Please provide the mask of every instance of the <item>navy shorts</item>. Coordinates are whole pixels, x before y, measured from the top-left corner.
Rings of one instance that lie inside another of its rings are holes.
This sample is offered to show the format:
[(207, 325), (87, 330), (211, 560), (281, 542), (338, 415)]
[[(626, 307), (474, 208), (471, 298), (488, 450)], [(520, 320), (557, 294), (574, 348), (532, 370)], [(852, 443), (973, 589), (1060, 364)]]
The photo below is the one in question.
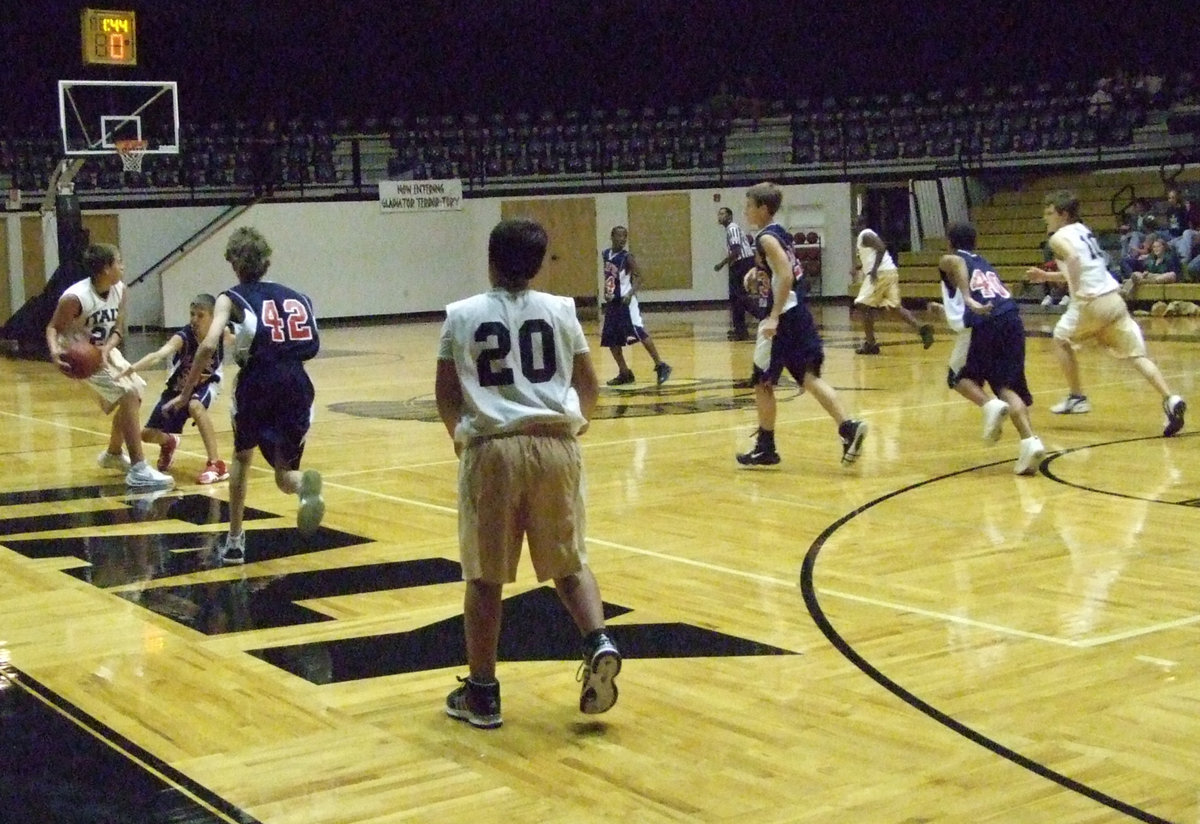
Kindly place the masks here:
[[(168, 413), (163, 411), (163, 407), (167, 402), (177, 397), (177, 392), (167, 388), (161, 395), (146, 424), (146, 428), (158, 430), (165, 433), (180, 434), (189, 417), (188, 408), (191, 402)], [(218, 394), (219, 384), (211, 382), (198, 387), (192, 395), (192, 400), (199, 400), (205, 409), (210, 408), (212, 402)]]
[(641, 324), (640, 311), (635, 319), (631, 306), (620, 300), (610, 300), (604, 307), (603, 323), (601, 335), (601, 345), (606, 348), (621, 347), (645, 340), (648, 335)]
[(1025, 331), (1019, 312), (1013, 311), (987, 320), (979, 325), (971, 327), (971, 337), (966, 364), (958, 375), (958, 379), (967, 378), (982, 386), (987, 383), (995, 394), (1002, 389), (1009, 389), (1019, 396), (1026, 405), (1032, 405), (1033, 400), (1027, 385), (1025, 374)]
[(803, 386), (805, 373), (820, 377), (824, 357), (823, 345), (810, 312), (805, 304), (801, 303), (780, 316), (778, 328), (773, 338), (769, 364), (766, 371), (755, 365), (752, 379), (757, 383), (777, 384), (785, 367), (799, 385)]
[(303, 454), (306, 436), (311, 423), (315, 390), (301, 362), (283, 361), (275, 364), (255, 365), (242, 369), (238, 376), (233, 405), (234, 449), (239, 453), (256, 447), (274, 469), (298, 469)]

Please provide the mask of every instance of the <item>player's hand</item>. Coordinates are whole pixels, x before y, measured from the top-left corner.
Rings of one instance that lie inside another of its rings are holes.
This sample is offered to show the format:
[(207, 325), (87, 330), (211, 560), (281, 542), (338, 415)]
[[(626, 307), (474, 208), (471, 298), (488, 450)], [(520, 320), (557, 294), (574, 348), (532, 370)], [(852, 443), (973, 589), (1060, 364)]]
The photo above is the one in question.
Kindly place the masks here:
[(759, 329), (765, 339), (770, 340), (775, 336), (778, 326), (778, 318), (769, 316), (760, 322)]
[(123, 369), (116, 375), (116, 379), (118, 380), (129, 376), (135, 372), (133, 365), (131, 364)]
[(634, 294), (630, 293), (622, 296), (622, 303), (627, 306), (630, 305), (631, 300)]
[(576, 433), (576, 437), (581, 436), (587, 432), (590, 426), (590, 421), (585, 420), (582, 425)]
[(994, 306), (990, 303), (979, 303), (971, 300), (967, 305), (968, 307), (973, 313), (981, 315), (989, 315), (992, 313)]
[(718, 264), (713, 267), (714, 272), (718, 272), (722, 269), (722, 264)]
[(164, 413), (170, 413), (175, 411), (183, 406), (184, 398), (184, 394), (180, 394), (164, 404), (162, 408)]
[(1035, 267), (1029, 267), (1026, 272), (1026, 278), (1029, 282), (1038, 283), (1046, 282), (1048, 274), (1045, 270)]
[(67, 376), (71, 376), (71, 369), (63, 357), (63, 352), (61, 351), (51, 354), (51, 361), (61, 373)]

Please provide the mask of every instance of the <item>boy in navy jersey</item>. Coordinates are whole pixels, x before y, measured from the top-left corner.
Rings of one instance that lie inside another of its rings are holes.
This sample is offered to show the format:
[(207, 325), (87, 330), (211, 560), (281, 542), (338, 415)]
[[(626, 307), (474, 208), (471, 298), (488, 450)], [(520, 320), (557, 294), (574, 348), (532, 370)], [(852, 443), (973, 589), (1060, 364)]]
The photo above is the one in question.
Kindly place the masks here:
[[(834, 389), (820, 377), (824, 356), (822, 343), (807, 305), (798, 298), (795, 286), (800, 269), (794, 254), (792, 236), (773, 218), (782, 204), (782, 190), (774, 183), (764, 182), (747, 189), (745, 208), (746, 225), (760, 229), (755, 237), (755, 246), (770, 277), (771, 300), (766, 315), (759, 323), (753, 376), (759, 427), (754, 448), (750, 452), (737, 455), (739, 464), (750, 466), (772, 465), (780, 463), (774, 437), (777, 407), (774, 390), (785, 367), (797, 382), (816, 399), (837, 424), (842, 444), (842, 464), (849, 465), (858, 458), (868, 427), (866, 422), (847, 418)], [(748, 292), (753, 284), (747, 283)]]
[(165, 473), (173, 462), (174, 454), (181, 441), (181, 433), (187, 418), (191, 418), (199, 431), (206, 451), (207, 463), (195, 482), (208, 485), (229, 478), (225, 462), (220, 459), (215, 433), (208, 411), (218, 394), (223, 373), (224, 344), (228, 334), (223, 335), (211, 362), (202, 372), (201, 381), (189, 400), (186, 410), (177, 407), (171, 414), (164, 413), (164, 406), (178, 395), (178, 387), (190, 369), (201, 340), (207, 335), (212, 322), (215, 299), (211, 294), (199, 294), (190, 303), (190, 323), (176, 331), (163, 346), (128, 367), (123, 374), (135, 372), (153, 364), (170, 359), (170, 369), (165, 388), (141, 434), (142, 442), (158, 444), (160, 448), (157, 469)]
[[(998, 442), (1005, 417), (1010, 417), (1021, 438), (1020, 449), (1014, 472), (1023, 475), (1035, 473), (1045, 453), (1044, 445), (1032, 430), (1028, 408), (1032, 401), (1025, 375), (1025, 332), (1018, 305), (986, 259), (975, 253), (976, 231), (969, 223), (954, 223), (947, 229), (948, 251), (939, 261), (947, 317), (954, 328), (960, 320), (969, 341), (965, 356), (959, 364), (952, 359), (949, 378), (951, 387), (981, 408), (984, 415), (983, 438), (989, 442)], [(996, 397), (989, 399), (981, 387), (989, 384)]]
[(235, 358), (240, 366), (233, 398), (234, 459), (230, 471), (230, 531), (217, 550), (223, 563), (239, 564), (245, 561), (245, 538), (242, 527), (249, 467), (256, 447), (273, 468), (279, 490), (300, 496), (297, 524), (303, 534), (317, 529), (325, 511), (319, 472), (299, 469), (310, 424), (315, 391), (302, 363), (316, 355), (320, 347), (317, 322), (310, 298), (288, 287), (262, 279), (270, 265), (271, 247), (256, 229), (243, 227), (232, 232), (225, 254), (239, 280), (239, 284), (221, 293), (216, 300), (211, 323), (176, 398), (163, 407), (168, 414), (190, 399), (218, 348), (226, 323), (234, 323)]
[(618, 375), (606, 383), (611, 386), (633, 383), (635, 379), (633, 372), (627, 365), (622, 352), (624, 346), (640, 341), (654, 360), (657, 384), (662, 385), (670, 376), (672, 369), (660, 356), (653, 341), (643, 325), (636, 295), (641, 278), (634, 255), (627, 247), (628, 231), (624, 226), (615, 226), (610, 233), (612, 246), (602, 252), (604, 283), (603, 325), (600, 345), (609, 348), (618, 367)]
[(528, 288), (540, 268), (549, 242), (542, 226), (531, 220), (505, 220), (492, 229), (488, 249), (490, 291), (449, 304), (439, 346), (435, 390), (438, 411), (460, 457), (458, 480), (460, 554), (465, 582), (464, 624), (469, 674), (446, 698), (445, 713), (478, 728), (491, 729), (502, 725), (500, 690), (496, 669), (504, 584), (514, 582), (524, 541), (539, 581), (550, 580), (584, 640), (579, 709), (586, 714), (604, 713), (616, 703), (621, 656), (606, 631), (600, 590), (586, 559), (583, 463), (577, 436), (585, 431), (599, 395), (598, 382), (572, 300)]

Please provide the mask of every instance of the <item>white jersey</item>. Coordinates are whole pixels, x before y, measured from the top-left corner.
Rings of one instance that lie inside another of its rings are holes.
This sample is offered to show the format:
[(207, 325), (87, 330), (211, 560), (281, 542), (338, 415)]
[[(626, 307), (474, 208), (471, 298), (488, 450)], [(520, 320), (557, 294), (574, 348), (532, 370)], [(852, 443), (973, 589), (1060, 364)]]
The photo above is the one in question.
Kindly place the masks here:
[(965, 298), (962, 290), (955, 288), (951, 294), (951, 289), (946, 285), (945, 275), (940, 281), (944, 309), (948, 326), (952, 330), (957, 332), (962, 331), (966, 328), (964, 319), (966, 311)]
[(590, 350), (578, 319), (573, 299), (531, 290), (515, 292), (497, 288), (449, 305), (440, 340), (438, 360), (453, 360), (463, 389), (464, 408), (454, 439), (462, 444), (475, 437), (518, 431), (526, 424), (564, 424), (576, 433), (586, 423), (572, 381), (574, 357)]
[(117, 324), (121, 302), (126, 286), (123, 282), (114, 283), (104, 295), (97, 294), (90, 278), (74, 283), (64, 291), (63, 296), (72, 295), (78, 299), (82, 308), (81, 314), (76, 324), (84, 329), (93, 344), (102, 345), (108, 338)]
[[(875, 235), (876, 233), (869, 229), (864, 229), (858, 235), (856, 241), (856, 249), (860, 265), (863, 271), (864, 276), (870, 273), (875, 265), (876, 256), (880, 253), (875, 249), (865, 245), (864, 240), (867, 235)], [(877, 271), (895, 270), (897, 267), (889, 252), (885, 250), (882, 254), (882, 259), (879, 264)]]
[(1051, 237), (1052, 244), (1055, 240), (1066, 242), (1080, 261), (1080, 275), (1077, 282), (1073, 280), (1064, 261), (1059, 261), (1059, 270), (1067, 274), (1067, 283), (1071, 299), (1092, 299), (1119, 289), (1119, 284), (1108, 270), (1106, 256), (1090, 229), (1079, 221), (1061, 227)]

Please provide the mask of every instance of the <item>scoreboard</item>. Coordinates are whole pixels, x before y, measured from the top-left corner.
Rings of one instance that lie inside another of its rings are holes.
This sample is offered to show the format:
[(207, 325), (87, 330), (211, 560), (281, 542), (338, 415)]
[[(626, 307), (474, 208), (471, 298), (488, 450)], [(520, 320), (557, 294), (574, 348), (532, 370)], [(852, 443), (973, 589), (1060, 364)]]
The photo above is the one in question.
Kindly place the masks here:
[(88, 9), (84, 8), (81, 14), (83, 64), (88, 65), (112, 65), (137, 66), (136, 29), (135, 12)]

